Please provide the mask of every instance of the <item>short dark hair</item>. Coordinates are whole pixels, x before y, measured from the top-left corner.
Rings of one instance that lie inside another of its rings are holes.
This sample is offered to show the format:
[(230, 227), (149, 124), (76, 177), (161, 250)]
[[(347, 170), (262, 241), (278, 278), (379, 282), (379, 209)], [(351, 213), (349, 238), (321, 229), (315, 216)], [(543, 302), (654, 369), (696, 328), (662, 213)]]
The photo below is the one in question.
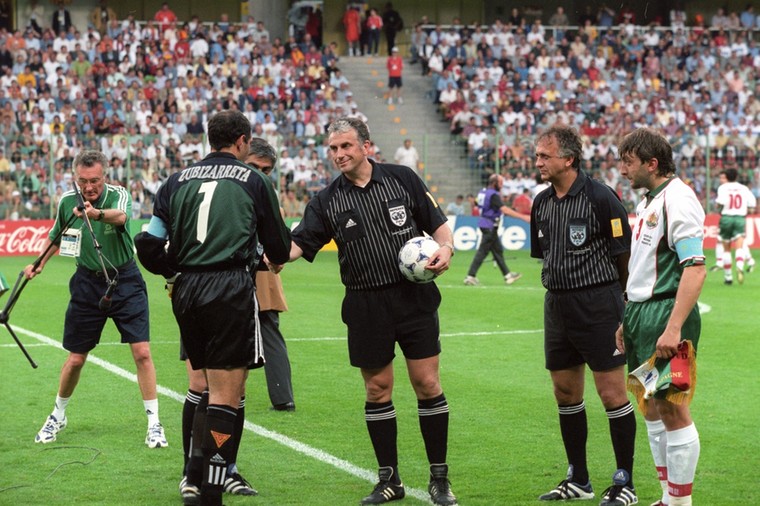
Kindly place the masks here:
[(734, 168), (729, 168), (722, 171), (722, 172), (726, 177), (726, 178), (729, 182), (733, 182), (737, 181), (738, 177), (738, 170)]
[(209, 144), (213, 150), (218, 151), (222, 149), (233, 145), (240, 136), (244, 135), (247, 142), (251, 137), (251, 126), (250, 122), (242, 112), (235, 110), (224, 110), (217, 113), (211, 117), (208, 123), (208, 132)]
[(558, 147), (558, 156), (565, 157), (573, 157), (572, 168), (579, 169), (582, 158), (583, 147), (581, 138), (577, 130), (566, 125), (560, 124), (555, 124), (542, 132), (536, 139), (536, 144), (546, 139), (553, 138), (557, 141)]
[(625, 136), (618, 147), (619, 155), (621, 158), (626, 155), (633, 154), (642, 161), (648, 161), (654, 159), (658, 159), (658, 166), (657, 175), (662, 177), (674, 174), (676, 169), (671, 146), (664, 136), (649, 128), (639, 128)]
[(370, 140), (370, 134), (369, 129), (363, 121), (357, 118), (351, 117), (341, 117), (332, 122), (328, 127), (328, 134), (345, 133), (352, 130), (356, 132), (358, 140), (362, 144), (365, 142)]

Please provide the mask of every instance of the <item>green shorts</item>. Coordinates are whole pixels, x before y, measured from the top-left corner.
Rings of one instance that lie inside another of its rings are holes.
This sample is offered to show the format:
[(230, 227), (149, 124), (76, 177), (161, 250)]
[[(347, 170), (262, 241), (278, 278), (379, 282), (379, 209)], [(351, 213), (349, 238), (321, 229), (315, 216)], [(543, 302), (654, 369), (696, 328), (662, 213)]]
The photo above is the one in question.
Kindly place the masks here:
[[(675, 302), (674, 297), (660, 300), (652, 300), (644, 302), (630, 302), (626, 305), (623, 323), (624, 327), (624, 341), (629, 372), (634, 370), (649, 359), (655, 353), (657, 341), (665, 329)], [(681, 340), (691, 340), (695, 350), (697, 350), (701, 329), (701, 319), (698, 307), (696, 304), (684, 323), (681, 334)]]
[(740, 237), (744, 237), (746, 234), (746, 216), (737, 216), (725, 215), (720, 217), (719, 226), (719, 238), (724, 241), (733, 241)]

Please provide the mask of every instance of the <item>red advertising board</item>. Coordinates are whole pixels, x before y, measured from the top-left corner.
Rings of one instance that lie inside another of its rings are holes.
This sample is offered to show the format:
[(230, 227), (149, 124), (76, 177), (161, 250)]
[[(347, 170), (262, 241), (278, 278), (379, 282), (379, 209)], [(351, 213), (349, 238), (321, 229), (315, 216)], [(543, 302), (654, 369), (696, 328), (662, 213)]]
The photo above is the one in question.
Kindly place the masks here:
[(54, 223), (54, 220), (32, 220), (18, 221), (0, 220), (0, 256), (35, 256), (40, 254), (43, 250), (44, 243)]

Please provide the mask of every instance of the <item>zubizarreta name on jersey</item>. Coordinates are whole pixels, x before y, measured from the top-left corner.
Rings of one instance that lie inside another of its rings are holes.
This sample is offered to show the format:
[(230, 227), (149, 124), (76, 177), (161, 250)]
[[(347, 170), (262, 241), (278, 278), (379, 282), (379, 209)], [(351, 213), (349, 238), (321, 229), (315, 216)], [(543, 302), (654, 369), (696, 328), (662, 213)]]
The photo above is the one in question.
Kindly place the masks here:
[(243, 182), (248, 181), (252, 173), (250, 169), (236, 165), (208, 165), (188, 168), (182, 171), (179, 178), (180, 182), (191, 179), (235, 179)]

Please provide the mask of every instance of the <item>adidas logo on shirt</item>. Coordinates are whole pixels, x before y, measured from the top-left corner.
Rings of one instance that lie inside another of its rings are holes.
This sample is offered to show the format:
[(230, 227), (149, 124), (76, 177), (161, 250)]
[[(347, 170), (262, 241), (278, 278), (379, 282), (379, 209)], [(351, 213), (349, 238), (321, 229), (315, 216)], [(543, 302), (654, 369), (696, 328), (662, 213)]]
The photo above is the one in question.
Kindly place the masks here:
[(356, 222), (349, 218), (348, 222), (346, 223), (345, 228), (348, 228), (356, 226), (357, 224)]

